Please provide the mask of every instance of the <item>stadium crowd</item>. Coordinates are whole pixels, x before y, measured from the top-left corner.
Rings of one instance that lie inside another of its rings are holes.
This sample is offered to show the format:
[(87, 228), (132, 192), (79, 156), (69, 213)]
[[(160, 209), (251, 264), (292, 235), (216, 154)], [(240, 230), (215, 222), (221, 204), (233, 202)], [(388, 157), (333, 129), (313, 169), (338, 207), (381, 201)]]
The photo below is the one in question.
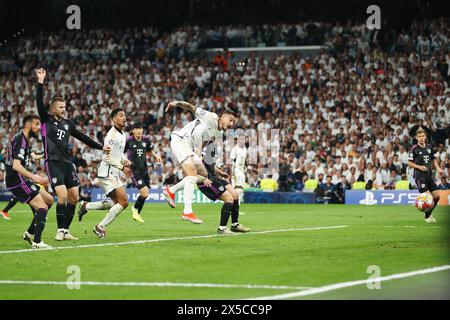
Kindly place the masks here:
[[(247, 181), (250, 187), (260, 187), (263, 179), (272, 179), (280, 191), (303, 191), (308, 180), (317, 180), (319, 189), (326, 192), (333, 188), (351, 188), (355, 182), (364, 182), (368, 188), (393, 189), (399, 180), (408, 180), (412, 187), (416, 186), (411, 171), (407, 168), (408, 152), (413, 143), (414, 132), (421, 126), (425, 127), (435, 148), (437, 160), (444, 173), (436, 177), (440, 188), (449, 188), (450, 122), (450, 33), (448, 18), (413, 22), (408, 30), (369, 33), (364, 24), (299, 23), (294, 25), (205, 27), (187, 26), (175, 30), (170, 34), (160, 34), (154, 28), (130, 29), (122, 32), (113, 30), (65, 31), (48, 34), (42, 33), (22, 40), (14, 47), (0, 53), (1, 90), (0, 137), (0, 186), (4, 183), (4, 161), (7, 144), (20, 126), (23, 115), (32, 112), (36, 113), (34, 69), (39, 66), (47, 68), (46, 101), (57, 94), (65, 97), (68, 107), (68, 118), (73, 120), (82, 131), (101, 142), (110, 126), (109, 111), (119, 106), (126, 110), (129, 123), (141, 122), (154, 145), (154, 149), (163, 159), (163, 165), (149, 163), (151, 185), (157, 187), (176, 182), (181, 176), (180, 170), (172, 165), (168, 134), (192, 119), (192, 115), (177, 113), (173, 116), (163, 113), (167, 103), (175, 99), (187, 100), (219, 114), (224, 108), (233, 108), (241, 113), (239, 127), (243, 129), (280, 129), (279, 170), (267, 173), (262, 163), (250, 163), (247, 169)], [(253, 52), (240, 62), (226, 52), (211, 59), (194, 54), (195, 50), (207, 47), (228, 46), (253, 46), (261, 42), (274, 46), (282, 41), (287, 45), (320, 44), (329, 48), (309, 57), (298, 53), (286, 55), (260, 56)], [(98, 186), (95, 169), (102, 154), (74, 140), (72, 152), (84, 190)], [(34, 170), (42, 170), (42, 161), (33, 161)], [(43, 151), (42, 142), (34, 146), (35, 152)], [(249, 148), (250, 154), (259, 152), (258, 148)], [(226, 143), (226, 152), (232, 148)]]

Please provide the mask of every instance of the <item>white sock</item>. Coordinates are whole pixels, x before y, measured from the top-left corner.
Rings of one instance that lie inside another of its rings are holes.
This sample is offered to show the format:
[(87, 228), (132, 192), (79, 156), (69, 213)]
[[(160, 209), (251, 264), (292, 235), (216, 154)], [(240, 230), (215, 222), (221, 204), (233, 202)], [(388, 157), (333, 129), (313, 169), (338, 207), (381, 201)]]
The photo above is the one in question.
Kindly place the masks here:
[(117, 203), (111, 208), (104, 218), (104, 219), (98, 224), (104, 228), (108, 226), (124, 209), (119, 203)]
[(192, 201), (193, 199), (195, 186), (197, 182), (198, 178), (195, 176), (187, 176), (182, 180), (185, 180), (184, 193), (184, 208), (183, 213), (188, 214), (188, 213), (192, 213)]
[(86, 209), (89, 210), (107, 210), (113, 207), (114, 205), (114, 203), (110, 200), (101, 200), (103, 201), (94, 202), (90, 202), (86, 204)]
[(179, 190), (184, 188), (185, 184), (185, 181), (186, 177), (184, 178), (176, 184), (173, 186), (169, 187), (169, 191), (174, 194)]
[(239, 205), (243, 202), (243, 198), (244, 194), (243, 189), (239, 188), (237, 188), (237, 191), (239, 195), (239, 201), (238, 199)]
[(219, 226), (219, 228), (218, 226), (219, 230), (225, 230), (226, 228), (226, 226)]

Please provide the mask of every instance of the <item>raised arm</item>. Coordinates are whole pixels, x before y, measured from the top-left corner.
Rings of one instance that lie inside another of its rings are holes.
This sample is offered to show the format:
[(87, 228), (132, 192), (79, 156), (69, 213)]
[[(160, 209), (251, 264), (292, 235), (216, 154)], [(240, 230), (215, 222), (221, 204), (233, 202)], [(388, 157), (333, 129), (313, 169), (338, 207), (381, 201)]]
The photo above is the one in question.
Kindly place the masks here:
[(196, 106), (184, 101), (172, 101), (174, 102), (170, 102), (165, 110), (165, 112), (169, 112), (172, 109), (176, 107), (177, 107), (190, 112), (195, 113), (196, 107)]
[(38, 81), (36, 88), (36, 102), (41, 122), (46, 122), (50, 116), (44, 104), (43, 97), (44, 93), (43, 92), (43, 85), (46, 74), (46, 72), (44, 69), (40, 68), (40, 69), (36, 70), (37, 81)]

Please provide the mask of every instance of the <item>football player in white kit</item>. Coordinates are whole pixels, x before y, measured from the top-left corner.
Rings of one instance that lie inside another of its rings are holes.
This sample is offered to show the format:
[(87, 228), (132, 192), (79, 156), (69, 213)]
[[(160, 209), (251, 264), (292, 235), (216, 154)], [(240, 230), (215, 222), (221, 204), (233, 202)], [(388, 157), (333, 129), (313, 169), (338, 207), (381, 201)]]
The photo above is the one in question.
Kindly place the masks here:
[(98, 168), (98, 177), (106, 195), (112, 199), (112, 201), (107, 200), (103, 201), (87, 203), (82, 203), (79, 214), (78, 212), (80, 222), (82, 217), (89, 210), (110, 210), (102, 221), (94, 227), (93, 232), (100, 238), (106, 237), (106, 228), (122, 211), (126, 209), (128, 205), (127, 194), (124, 186), (120, 178), (122, 170), (126, 175), (130, 175), (130, 169), (131, 161), (125, 158), (124, 151), (126, 142), (126, 138), (124, 130), (126, 122), (126, 117), (124, 109), (114, 109), (111, 113), (111, 118), (113, 122), (113, 126), (106, 135), (104, 143), (111, 147), (111, 151), (103, 154), (101, 163)]
[(195, 106), (187, 102), (179, 101), (173, 101), (167, 105), (166, 112), (176, 107), (194, 113), (196, 119), (190, 122), (180, 130), (173, 131), (170, 136), (171, 139), (170, 144), (173, 160), (182, 167), (185, 176), (179, 183), (173, 186), (164, 188), (163, 193), (166, 197), (170, 206), (175, 209), (175, 194), (179, 189), (184, 189), (184, 208), (182, 216), (183, 219), (198, 224), (203, 222), (196, 217), (192, 209), (192, 201), (194, 194), (194, 188), (198, 182), (210, 187), (211, 181), (207, 179), (208, 175), (207, 171), (202, 163), (201, 154), (204, 143), (212, 140), (223, 135), (223, 131), (232, 128), (237, 122), (237, 114), (233, 111), (228, 109), (223, 112), (220, 117), (216, 114)]
[(245, 136), (241, 137), (238, 137), (236, 146), (233, 147), (230, 153), (230, 158), (232, 161), (232, 171), (233, 175), (232, 180), (232, 185), (235, 190), (239, 193), (239, 205), (243, 200), (243, 187), (245, 183), (245, 166), (247, 154), (247, 150), (245, 147)]

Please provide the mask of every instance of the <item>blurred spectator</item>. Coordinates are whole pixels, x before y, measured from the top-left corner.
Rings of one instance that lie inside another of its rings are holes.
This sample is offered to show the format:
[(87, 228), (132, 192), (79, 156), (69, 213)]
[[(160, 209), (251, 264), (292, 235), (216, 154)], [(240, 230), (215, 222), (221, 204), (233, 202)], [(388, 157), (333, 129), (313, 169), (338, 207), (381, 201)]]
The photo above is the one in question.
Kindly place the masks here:
[(441, 178), (441, 182), (438, 187), (440, 188), (438, 189), (445, 190), (450, 190), (450, 183), (448, 182), (446, 177), (445, 176)]

